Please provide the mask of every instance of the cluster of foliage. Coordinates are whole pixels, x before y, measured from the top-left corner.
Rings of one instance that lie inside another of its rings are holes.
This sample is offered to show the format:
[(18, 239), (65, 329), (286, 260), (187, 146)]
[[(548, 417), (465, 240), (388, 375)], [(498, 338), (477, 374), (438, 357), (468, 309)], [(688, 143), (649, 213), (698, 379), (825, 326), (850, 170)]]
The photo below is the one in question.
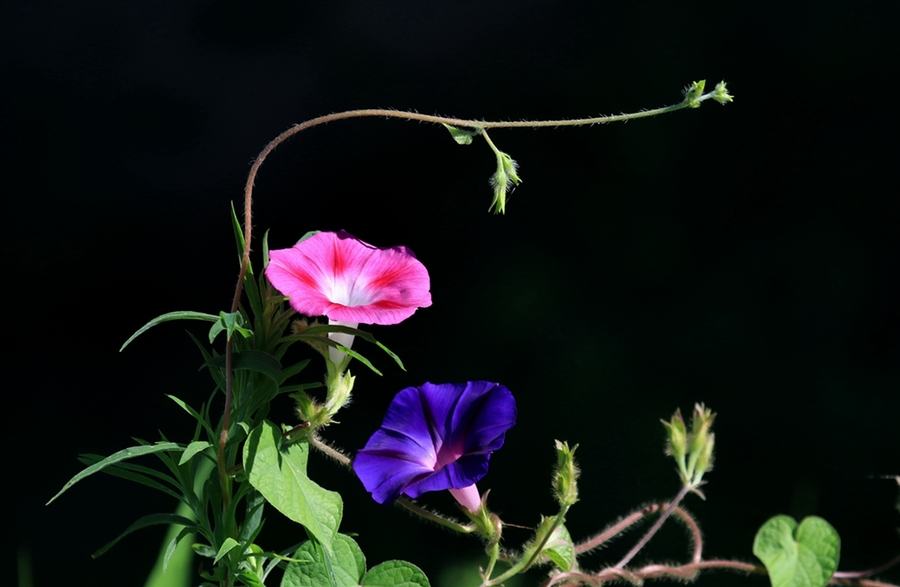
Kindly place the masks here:
[[(569, 533), (565, 522), (579, 499), (576, 447), (555, 440), (557, 459), (551, 486), (559, 509), (541, 517), (528, 540), (514, 549), (503, 542), (505, 522), (488, 508), (488, 493), (476, 487), (487, 471), (492, 452), (499, 450), (517, 417), (513, 392), (496, 382), (426, 383), (399, 391), (380, 426), (363, 449), (351, 456), (323, 439), (322, 432), (336, 424), (335, 415), (349, 404), (355, 381), (348, 368), (354, 360), (380, 374), (373, 363), (352, 347), (356, 338), (377, 346), (403, 368), (402, 361), (359, 324), (396, 324), (431, 304), (429, 275), (423, 264), (405, 247), (377, 248), (344, 233), (310, 232), (289, 249), (270, 251), (262, 238), (262, 272), (250, 263), (251, 224), (233, 215), (241, 271), (232, 308), (217, 315), (175, 311), (150, 321), (122, 346), (155, 325), (174, 320), (197, 320), (211, 323), (208, 342), (195, 339), (216, 390), (199, 408), (170, 396), (197, 424), (189, 442), (145, 441), (107, 457), (83, 455), (87, 468), (70, 480), (57, 496), (88, 476), (103, 471), (159, 490), (181, 503), (180, 511), (141, 517), (97, 555), (137, 529), (160, 524), (176, 528), (160, 559), (164, 571), (188, 542), (193, 553), (209, 560), (200, 568), (204, 587), (264, 586), (273, 570), (280, 567), (282, 587), (428, 586), (427, 576), (411, 562), (388, 561), (369, 568), (357, 541), (341, 532), (343, 498), (310, 478), (306, 466), (311, 451), (319, 451), (353, 471), (376, 502), (396, 504), (427, 521), (482, 540), (488, 560), (480, 570), (482, 587), (496, 586), (534, 568), (544, 568), (543, 585), (598, 585), (613, 581), (641, 582), (659, 578), (690, 580), (708, 568), (768, 574), (773, 587), (823, 587), (827, 584), (888, 585), (868, 578), (900, 561), (900, 556), (878, 569), (855, 573), (837, 572), (841, 540), (825, 520), (811, 516), (798, 523), (785, 515), (772, 518), (758, 531), (752, 550), (764, 565), (703, 558), (703, 540), (696, 520), (680, 506), (689, 493), (703, 497), (704, 476), (712, 469), (715, 447), (714, 412), (697, 404), (687, 422), (679, 410), (664, 423), (668, 452), (676, 463), (682, 489), (672, 500), (635, 510), (596, 535), (578, 542)], [(491, 209), (504, 212), (509, 191), (521, 182), (515, 161), (496, 147), (487, 134), (488, 128), (593, 124), (653, 115), (698, 106), (709, 98), (725, 105), (733, 99), (722, 82), (707, 94), (702, 81), (688, 87), (680, 104), (635, 114), (567, 121), (486, 123), (378, 110), (356, 111), (318, 118), (288, 130), (269, 144), (253, 165), (245, 192), (245, 220), (251, 217), (253, 181), (261, 163), (277, 145), (303, 129), (332, 120), (362, 116), (389, 116), (443, 124), (460, 145), (482, 136), (496, 157)], [(693, 546), (690, 561), (680, 564), (629, 565), (669, 518), (684, 523)], [(621, 560), (593, 572), (581, 567), (581, 557), (653, 516), (656, 520)], [(307, 538), (280, 550), (262, 546), (266, 504), (301, 526)], [(324, 382), (300, 381), (311, 361), (290, 362), (287, 351), (298, 341), (310, 346), (325, 360)], [(417, 500), (427, 492), (448, 490), (461, 506), (453, 516), (427, 508)], [(274, 398), (287, 394), (295, 400), (297, 423), (277, 424), (287, 416), (269, 414)], [(163, 470), (136, 464), (134, 458), (152, 454), (161, 459)], [(224, 352), (213, 345), (224, 335)], [(179, 584), (170, 573), (164, 584)]]

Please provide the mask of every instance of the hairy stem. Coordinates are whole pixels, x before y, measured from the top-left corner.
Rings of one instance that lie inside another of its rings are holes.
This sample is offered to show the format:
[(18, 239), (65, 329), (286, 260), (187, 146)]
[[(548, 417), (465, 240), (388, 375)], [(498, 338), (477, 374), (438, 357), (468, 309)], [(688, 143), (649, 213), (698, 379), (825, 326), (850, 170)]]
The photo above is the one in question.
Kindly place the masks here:
[(881, 573), (900, 563), (900, 553), (898, 555), (878, 567), (871, 569), (861, 571), (843, 572), (835, 572), (832, 579), (850, 579), (866, 577)]
[[(314, 118), (294, 126), (278, 135), (264, 147), (252, 164), (244, 189), (244, 247), (242, 252), (241, 263), (231, 309), (232, 314), (238, 310), (244, 282), (249, 265), (249, 258), (252, 240), (252, 219), (253, 189), (258, 172), (268, 155), (278, 146), (299, 132), (326, 123), (350, 118), (373, 117), (398, 118), (413, 121), (472, 128), (481, 130), (497, 128), (533, 128), (594, 125), (644, 118), (688, 108), (696, 107), (700, 102), (716, 98), (718, 92), (712, 91), (693, 100), (685, 99), (680, 103), (664, 107), (634, 113), (574, 119), (531, 121), (481, 121), (429, 115), (385, 109), (361, 109), (335, 113)], [(226, 368), (226, 423), (230, 409), (232, 392), (231, 385), (233, 374), (231, 368)], [(226, 364), (230, 365), (230, 358), (233, 353), (233, 348), (229, 344), (226, 348)], [(227, 441), (227, 427), (225, 427), (220, 445)]]
[(614, 569), (621, 569), (636, 556), (638, 552), (642, 549), (659, 530), (685, 496), (691, 489), (691, 485), (684, 485), (676, 496), (650, 529), (632, 549), (615, 565)]

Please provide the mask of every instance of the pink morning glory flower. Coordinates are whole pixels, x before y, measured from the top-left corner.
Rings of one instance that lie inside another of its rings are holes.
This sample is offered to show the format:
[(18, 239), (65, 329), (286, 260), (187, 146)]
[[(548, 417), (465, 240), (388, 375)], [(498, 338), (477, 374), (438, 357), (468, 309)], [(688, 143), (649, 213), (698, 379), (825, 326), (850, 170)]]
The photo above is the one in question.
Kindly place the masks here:
[[(359, 323), (388, 325), (399, 323), (413, 314), (417, 308), (431, 306), (430, 278), (423, 264), (406, 247), (377, 248), (353, 237), (345, 231), (333, 232), (320, 232), (302, 240), (289, 249), (272, 250), (265, 274), (275, 288), (288, 297), (291, 307), (299, 313), (308, 316), (327, 316), (330, 323), (356, 328)], [(348, 348), (352, 345), (353, 335), (333, 332), (329, 337)], [(328, 348), (331, 362), (339, 366), (347, 356), (336, 348)]]
[(459, 384), (426, 384), (401, 390), (392, 401), (382, 424), (354, 459), (353, 468), (365, 487), (379, 503), (393, 502), (402, 494), (415, 498), (426, 492), (447, 489), (465, 507), (474, 513), (480, 509), (480, 498), (475, 484), (486, 474), (491, 453), (503, 445), (505, 434), (515, 423), (517, 412), (514, 398), (509, 390), (500, 384), (483, 381), (476, 381)]
[(377, 248), (355, 238), (345, 231), (333, 232), (320, 232), (299, 242), (291, 248), (270, 251), (270, 261), (264, 273), (275, 288), (289, 298), (289, 303), (298, 313), (308, 316), (326, 316), (332, 321), (386, 325), (399, 323), (413, 314), (417, 308), (431, 306), (430, 283), (428, 272), (409, 249), (401, 246), (389, 248)]

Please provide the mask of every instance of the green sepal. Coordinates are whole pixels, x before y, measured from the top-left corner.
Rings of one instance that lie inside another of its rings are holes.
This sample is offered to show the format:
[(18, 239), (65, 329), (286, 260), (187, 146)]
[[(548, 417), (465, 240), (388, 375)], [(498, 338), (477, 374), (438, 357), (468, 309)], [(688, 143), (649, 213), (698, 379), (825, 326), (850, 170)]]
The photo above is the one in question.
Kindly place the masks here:
[(580, 471), (574, 458), (574, 454), (579, 445), (569, 447), (568, 443), (555, 440), (555, 447), (557, 454), (557, 463), (552, 483), (555, 496), (560, 506), (567, 507), (575, 504), (578, 500), (578, 487), (577, 483)]
[(824, 519), (814, 516), (806, 517), (799, 525), (791, 516), (779, 515), (768, 520), (757, 532), (753, 546), (753, 554), (763, 562), (769, 574), (772, 587), (826, 587), (837, 568), (840, 555), (840, 539), (836, 530)]
[(705, 89), (706, 80), (702, 80), (691, 83), (692, 84), (684, 90), (684, 104), (691, 108), (699, 108), (702, 102), (700, 98), (701, 98)]
[(210, 322), (217, 322), (221, 318), (213, 315), (199, 312), (187, 311), (176, 311), (164, 314), (155, 318), (143, 326), (130, 337), (125, 342), (119, 349), (120, 353), (125, 348), (140, 335), (152, 327), (165, 322), (180, 320), (198, 320)]
[(77, 474), (68, 481), (61, 490), (48, 501), (47, 506), (75, 484), (85, 478), (106, 468), (119, 462), (140, 456), (165, 451), (180, 452), (184, 450), (184, 446), (171, 442), (164, 442), (156, 444), (136, 446), (121, 450), (91, 465)]
[(320, 487), (307, 476), (306, 471), (309, 449), (308, 443), (304, 441), (289, 443), (283, 442), (281, 430), (271, 422), (265, 421), (252, 430), (245, 443), (243, 452), (244, 466), (250, 483), (272, 505), (290, 519), (305, 526), (309, 533), (325, 546), (326, 551), (331, 552), (331, 546), (342, 518), (343, 504), (339, 494)]
[(550, 537), (545, 546), (542, 554), (548, 558), (551, 562), (564, 572), (568, 572), (574, 570), (577, 566), (575, 548), (569, 532), (564, 525), (560, 524), (551, 533)]
[(431, 587), (428, 578), (420, 568), (406, 561), (393, 560), (382, 563), (371, 568), (366, 574), (362, 582), (362, 587)]
[(239, 312), (235, 312), (227, 313), (222, 311), (210, 330), (209, 335), (209, 341), (211, 345), (220, 332), (226, 331), (227, 335), (227, 339), (230, 341), (234, 332), (239, 332), (244, 338), (248, 338), (252, 335), (252, 331), (243, 327), (244, 323), (243, 315)]
[(473, 138), (482, 132), (478, 130), (465, 130), (446, 124), (442, 123), (444, 127), (448, 130), (455, 141), (461, 145), (468, 145), (473, 143)]
[(139, 519), (132, 524), (117, 537), (92, 554), (92, 558), (97, 558), (101, 556), (122, 539), (128, 535), (140, 529), (156, 525), (168, 525), (175, 524), (184, 526), (186, 528), (191, 528), (191, 531), (196, 531), (198, 527), (196, 522), (186, 517), (171, 513), (163, 513), (161, 514), (153, 514), (145, 516)]

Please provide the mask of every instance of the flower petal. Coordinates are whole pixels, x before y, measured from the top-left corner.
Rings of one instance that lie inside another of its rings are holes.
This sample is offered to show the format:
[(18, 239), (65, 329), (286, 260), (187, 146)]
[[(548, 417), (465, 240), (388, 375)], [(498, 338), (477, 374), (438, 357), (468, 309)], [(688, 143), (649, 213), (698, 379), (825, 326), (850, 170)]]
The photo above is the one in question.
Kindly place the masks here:
[(406, 247), (377, 248), (360, 241), (344, 231), (318, 233), (298, 243), (291, 248), (270, 251), (270, 261), (266, 269), (266, 276), (276, 289), (290, 298), (290, 304), (299, 313), (310, 316), (324, 315), (333, 320), (371, 324), (396, 324), (412, 315), (417, 308), (431, 306), (430, 279), (424, 266)]
[(392, 501), (403, 494), (416, 498), (424, 492), (448, 489), (462, 489), (474, 484), (486, 474), (491, 452), (502, 446), (506, 431), (514, 425), (516, 414), (515, 400), (508, 389), (496, 383), (478, 381), (461, 384), (426, 384), (405, 389), (397, 394), (389, 407), (382, 426), (370, 439), (354, 460), (354, 470), (374, 499), (381, 503)]

